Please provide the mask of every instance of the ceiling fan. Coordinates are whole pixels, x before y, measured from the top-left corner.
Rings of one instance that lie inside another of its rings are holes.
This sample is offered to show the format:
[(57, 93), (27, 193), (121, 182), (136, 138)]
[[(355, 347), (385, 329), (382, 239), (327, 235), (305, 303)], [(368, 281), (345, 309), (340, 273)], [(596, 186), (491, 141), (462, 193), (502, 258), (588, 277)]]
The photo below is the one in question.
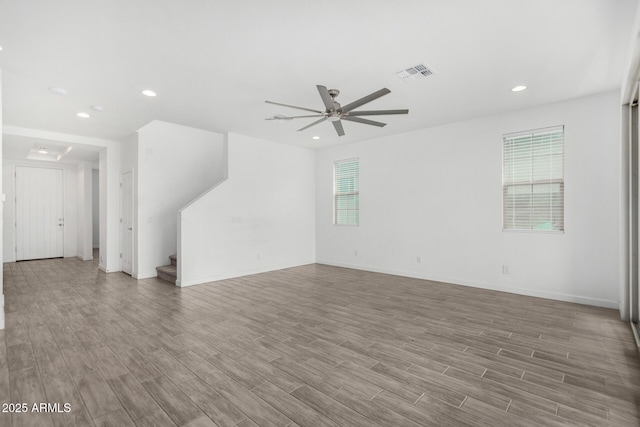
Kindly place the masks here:
[(335, 99), (339, 95), (340, 91), (336, 89), (327, 89), (325, 86), (317, 85), (317, 89), (323, 102), (325, 107), (325, 111), (318, 110), (301, 107), (269, 101), (264, 101), (267, 103), (317, 113), (312, 115), (294, 116), (288, 116), (278, 115), (265, 120), (287, 120), (299, 118), (307, 118), (320, 117), (319, 119), (308, 125), (297, 130), (302, 131), (326, 120), (331, 121), (339, 137), (345, 135), (341, 120), (345, 120), (358, 123), (381, 127), (387, 124), (380, 122), (362, 118), (359, 116), (389, 115), (394, 114), (408, 114), (408, 109), (382, 110), (352, 111), (357, 108), (391, 92), (388, 88), (381, 89), (342, 107)]

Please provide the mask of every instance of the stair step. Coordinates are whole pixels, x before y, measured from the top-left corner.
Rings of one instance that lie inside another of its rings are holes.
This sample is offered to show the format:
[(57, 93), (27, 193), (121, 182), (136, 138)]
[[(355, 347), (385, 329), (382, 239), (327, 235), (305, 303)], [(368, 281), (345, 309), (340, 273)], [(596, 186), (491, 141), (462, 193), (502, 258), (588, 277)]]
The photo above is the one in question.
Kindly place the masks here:
[(177, 255), (171, 255), (169, 256), (171, 263), (172, 266), (176, 266), (177, 264)]
[(168, 265), (164, 266), (156, 267), (157, 274), (160, 279), (170, 282), (174, 284), (176, 283), (177, 275), (177, 267), (174, 265)]

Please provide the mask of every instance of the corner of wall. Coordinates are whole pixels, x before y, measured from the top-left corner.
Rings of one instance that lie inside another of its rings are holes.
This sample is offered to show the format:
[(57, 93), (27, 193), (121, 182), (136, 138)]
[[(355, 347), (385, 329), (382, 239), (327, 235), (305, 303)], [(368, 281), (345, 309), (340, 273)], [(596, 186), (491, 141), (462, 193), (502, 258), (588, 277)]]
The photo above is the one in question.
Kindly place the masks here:
[(180, 209), (177, 214), (177, 243), (176, 247), (177, 261), (177, 267), (176, 271), (177, 277), (176, 282), (176, 286), (180, 287), (187, 286), (187, 285), (182, 276), (183, 266), (182, 259), (183, 261), (183, 249), (182, 228), (183, 212), (207, 194), (212, 191), (229, 178), (229, 149), (228, 145), (229, 141), (229, 132), (223, 133), (222, 154), (222, 179), (196, 198)]
[(223, 135), (223, 180), (227, 179), (229, 175), (229, 149), (228, 145), (229, 141), (229, 133), (225, 132)]
[[(218, 132), (214, 132), (162, 121), (154, 120), (138, 130), (137, 157), (134, 194), (139, 195), (135, 204), (136, 231), (134, 256), (135, 272), (139, 277), (156, 277), (156, 266), (167, 264), (169, 255), (178, 253), (178, 270), (180, 270), (180, 233), (179, 228), (180, 216), (179, 211), (188, 207), (193, 200), (198, 200), (201, 195), (226, 177), (226, 135)], [(178, 145), (182, 148), (176, 151)]]
[(176, 269), (176, 280), (175, 284), (179, 287), (182, 287), (182, 241), (182, 209), (177, 212), (177, 239), (176, 252), (177, 256)]
[[(315, 262), (315, 200), (314, 196), (315, 180), (315, 156), (311, 150), (238, 134), (226, 134), (225, 148), (227, 163), (227, 179), (213, 191), (209, 191), (183, 208), (179, 217), (180, 235), (179, 271), (178, 286), (187, 286), (311, 263)], [(291, 176), (298, 177), (292, 181)]]
[[(0, 273), (0, 330), (4, 329), (4, 304), (3, 281), (3, 273)], [(1, 223), (3, 217), (4, 201), (5, 197), (4, 192), (0, 201), (0, 240), (3, 240), (3, 227)], [(4, 128), (3, 127), (2, 110), (2, 71), (0, 68), (0, 129)], [(3, 146), (2, 141), (2, 132), (0, 132), (0, 160), (4, 159), (3, 158), (2, 149)], [(0, 188), (2, 188), (2, 161), (0, 161)], [(2, 251), (4, 246), (0, 245), (0, 259), (4, 258), (3, 257)]]
[(110, 141), (110, 144), (100, 151), (99, 170), (100, 192), (99, 196), (100, 200), (100, 238), (99, 269), (106, 272), (112, 272), (121, 271), (119, 253), (120, 255), (119, 214), (120, 205), (119, 194), (119, 185), (121, 154), (121, 142)]
[(629, 168), (628, 156), (629, 144), (629, 118), (630, 110), (629, 106), (622, 105), (621, 110), (620, 161), (620, 192), (619, 197), (621, 206), (620, 213), (619, 238), (620, 236), (620, 259), (619, 263), (620, 275), (620, 298), (619, 309), (621, 321), (630, 321), (630, 286), (629, 263), (629, 202), (628, 198), (629, 186), (628, 180)]

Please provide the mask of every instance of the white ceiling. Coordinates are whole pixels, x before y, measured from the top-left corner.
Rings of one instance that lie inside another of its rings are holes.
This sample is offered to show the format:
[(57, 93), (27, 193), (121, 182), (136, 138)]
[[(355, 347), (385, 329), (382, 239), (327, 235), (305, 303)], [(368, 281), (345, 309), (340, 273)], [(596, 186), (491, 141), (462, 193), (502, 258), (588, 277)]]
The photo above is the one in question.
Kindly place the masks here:
[[(104, 147), (72, 143), (67, 143), (62, 146), (60, 141), (53, 141), (46, 139), (4, 134), (2, 144), (2, 152), (3, 158), (9, 159), (20, 160), (26, 159), (32, 149), (36, 146), (53, 147), (54, 149), (63, 149), (67, 147), (73, 148), (61, 158), (57, 163), (72, 164), (76, 164), (80, 162), (89, 162), (97, 168), (97, 163), (99, 160), (99, 152)], [(47, 157), (43, 155), (43, 159)]]
[[(118, 0), (102, 1), (0, 0), (0, 66), (3, 72), (4, 124), (109, 139), (121, 139), (154, 119), (216, 131), (229, 131), (309, 147), (320, 147), (372, 138), (504, 111), (528, 107), (619, 88), (626, 62), (637, 0), (445, 0), (365, 1), (239, 0), (233, 1)], [(386, 86), (393, 92), (367, 105), (366, 109), (410, 109), (408, 116), (380, 116), (374, 119), (389, 123), (384, 129), (345, 121), (346, 136), (338, 138), (330, 123), (322, 123), (303, 132), (295, 131), (314, 119), (280, 122), (263, 120), (276, 114), (295, 115), (299, 111), (263, 103), (268, 100), (322, 110), (322, 102), (316, 90), (317, 83), (342, 91), (338, 99), (343, 105)], [(395, 77), (396, 72), (422, 62), (435, 69), (435, 76), (408, 84)], [(70, 94), (63, 96), (49, 93), (48, 87), (64, 87)], [(159, 96), (150, 99), (139, 94), (146, 87), (155, 90)], [(523, 83), (529, 89), (515, 94), (509, 89)], [(89, 120), (75, 117), (80, 110), (93, 114)], [(87, 107), (98, 104), (105, 108), (101, 113)]]

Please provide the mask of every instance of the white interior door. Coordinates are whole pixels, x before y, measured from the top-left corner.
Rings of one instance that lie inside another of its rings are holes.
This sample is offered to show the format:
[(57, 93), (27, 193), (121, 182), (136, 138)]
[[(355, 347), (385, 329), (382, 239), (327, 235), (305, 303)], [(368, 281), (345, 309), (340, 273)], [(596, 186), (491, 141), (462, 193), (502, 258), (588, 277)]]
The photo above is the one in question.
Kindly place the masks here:
[(64, 257), (64, 209), (63, 170), (59, 169), (16, 166), (15, 177), (16, 241), (16, 261), (25, 260)]
[(123, 272), (133, 275), (133, 187), (132, 171), (121, 173), (121, 268)]

